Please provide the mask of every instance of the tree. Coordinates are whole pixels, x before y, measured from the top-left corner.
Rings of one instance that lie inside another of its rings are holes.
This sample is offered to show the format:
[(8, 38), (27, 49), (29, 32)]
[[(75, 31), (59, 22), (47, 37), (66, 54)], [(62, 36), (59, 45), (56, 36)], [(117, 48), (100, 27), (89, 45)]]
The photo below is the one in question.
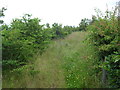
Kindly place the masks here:
[(83, 31), (81, 30), (86, 31), (86, 27), (89, 25), (90, 21), (91, 20), (85, 18), (83, 19), (82, 19), (79, 25), (79, 27), (80, 29), (78, 30)]
[(62, 25), (57, 23), (53, 23), (55, 24), (52, 24), (52, 28), (55, 33), (57, 36), (57, 37), (61, 37), (62, 35)]

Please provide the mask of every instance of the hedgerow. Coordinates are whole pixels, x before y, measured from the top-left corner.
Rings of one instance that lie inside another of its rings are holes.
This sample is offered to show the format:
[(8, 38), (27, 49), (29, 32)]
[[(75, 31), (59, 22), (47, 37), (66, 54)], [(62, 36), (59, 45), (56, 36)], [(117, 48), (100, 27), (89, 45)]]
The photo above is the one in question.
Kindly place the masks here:
[(6, 25), (4, 24), (0, 27), (1, 29), (0, 34), (1, 32), (2, 38), (2, 52), (3, 71), (8, 70), (12, 70), (20, 67), (27, 64), (27, 63), (31, 61), (31, 57), (36, 54), (38, 53), (42, 54), (47, 47), (50, 42), (50, 40), (60, 38), (62, 38), (71, 33), (74, 29), (73, 27), (67, 26), (62, 27), (62, 25), (57, 23), (55, 23), (51, 26), (53, 27), (45, 27), (45, 25), (39, 25), (40, 19), (36, 18), (31, 18), (31, 15), (27, 14), (26, 14), (20, 19), (16, 18), (15, 20), (14, 18), (10, 25)]
[(89, 38), (91, 42), (95, 45), (97, 52), (98, 50), (99, 59), (102, 61), (101, 68), (103, 68), (107, 71), (108, 75), (107, 73), (108, 82), (109, 86), (115, 88), (120, 88), (120, 75), (119, 77), (120, 73), (120, 69), (119, 71), (120, 67), (120, 30), (119, 25), (120, 27), (118, 17), (116, 15), (116, 10), (112, 12), (107, 10), (105, 15), (100, 15), (100, 12), (97, 13), (98, 16), (95, 17), (91, 24), (92, 25), (89, 25), (87, 29), (90, 31), (90, 35)]

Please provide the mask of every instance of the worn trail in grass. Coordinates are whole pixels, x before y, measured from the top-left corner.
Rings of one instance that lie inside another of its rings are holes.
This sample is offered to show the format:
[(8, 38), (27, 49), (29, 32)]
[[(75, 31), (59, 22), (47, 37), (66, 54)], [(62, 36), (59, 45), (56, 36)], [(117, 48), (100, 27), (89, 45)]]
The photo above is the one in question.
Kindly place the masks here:
[[(93, 64), (97, 58), (94, 54), (94, 50), (92, 46), (89, 43), (85, 42), (84, 41), (88, 34), (87, 32), (74, 32), (63, 39), (55, 40), (51, 42), (48, 49), (41, 55), (37, 55), (34, 59), (37, 59), (32, 61), (36, 61), (31, 65), (34, 65), (34, 69), (35, 71), (39, 71), (39, 73), (31, 72), (28, 68), (28, 72), (31, 74), (27, 74), (27, 72), (17, 76), (18, 75), (13, 74), (9, 80), (7, 80), (3, 81), (3, 87), (17, 87), (36, 88), (77, 88), (94, 88), (98, 87), (99, 88), (100, 86), (98, 78), (96, 76), (94, 71), (95, 65)], [(30, 75), (32, 74), (32, 76)], [(13, 77), (14, 76), (16, 77)], [(14, 79), (15, 78), (17, 79)]]

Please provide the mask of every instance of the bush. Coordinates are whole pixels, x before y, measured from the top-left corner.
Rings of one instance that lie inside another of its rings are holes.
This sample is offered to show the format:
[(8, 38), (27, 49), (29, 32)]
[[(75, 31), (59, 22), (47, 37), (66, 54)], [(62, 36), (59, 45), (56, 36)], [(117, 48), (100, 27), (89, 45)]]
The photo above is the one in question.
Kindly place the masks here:
[(23, 19), (14, 19), (10, 25), (3, 25), (0, 27), (1, 29), (0, 33), (2, 34), (2, 52), (3, 66), (3, 70), (8, 70), (18, 68), (28, 63), (31, 59), (35, 53), (40, 53), (41, 55), (48, 46), (48, 42), (49, 44), (50, 40), (59, 38), (63, 38), (67, 35), (71, 33), (75, 28), (68, 26), (64, 26), (64, 28), (62, 28), (62, 25), (57, 23), (55, 23), (51, 26), (53, 27), (51, 29), (48, 23), (47, 26), (47, 28), (44, 27), (44, 25), (40, 25), (39, 22), (41, 21), (37, 18), (31, 18), (31, 15), (27, 14), (26, 14), (21, 18)]
[(113, 87), (118, 88), (120, 83), (119, 80), (120, 82), (120, 76), (119, 78), (120, 73), (118, 69), (119, 68), (119, 64), (120, 60), (119, 57), (120, 55), (116, 56), (112, 54), (119, 53), (120, 53), (120, 46), (119, 48), (120, 42), (120, 31), (118, 23), (118, 19), (115, 15), (115, 13), (116, 11), (113, 12), (107, 11), (105, 16), (100, 16), (98, 15), (94, 21), (92, 21), (91, 25), (88, 26), (88, 30), (90, 31), (90, 36), (89, 38), (96, 47), (97, 51), (98, 49), (98, 55), (99, 53), (100, 60), (105, 61), (102, 63), (106, 63), (108, 64), (104, 64), (103, 68), (107, 70), (108, 74), (108, 77), (112, 79), (109, 79), (109, 83), (111, 87)]
[[(39, 25), (39, 21), (41, 21), (37, 18), (31, 19), (31, 16), (30, 15), (26, 15), (21, 19), (17, 19), (13, 20), (13, 21), (9, 27), (7, 27), (3, 25), (2, 28), (1, 35), (2, 33), (2, 53), (3, 51), (2, 55), (3, 59), (2, 57), (4, 63), (3, 64), (3, 70), (7, 68), (4, 68), (4, 66), (6, 66), (11, 63), (12, 67), (8, 69), (10, 69), (14, 68), (14, 64), (16, 64), (12, 62), (15, 62), (20, 63), (25, 62), (29, 62), (30, 58), (35, 54), (33, 53), (37, 53), (37, 51), (39, 51), (41, 54), (47, 46), (46, 46), (50, 39), (50, 36), (45, 32), (47, 31), (42, 29), (43, 25)], [(21, 64), (16, 65), (19, 66), (21, 66)], [(38, 50), (36, 49), (40, 49)]]

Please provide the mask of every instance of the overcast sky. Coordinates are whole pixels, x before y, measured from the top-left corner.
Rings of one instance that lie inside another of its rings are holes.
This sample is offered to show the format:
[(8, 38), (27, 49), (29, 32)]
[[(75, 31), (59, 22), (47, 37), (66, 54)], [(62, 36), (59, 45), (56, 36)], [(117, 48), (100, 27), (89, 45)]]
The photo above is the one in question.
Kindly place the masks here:
[(49, 23), (51, 24), (55, 22), (60, 23), (64, 25), (67, 25), (78, 26), (82, 18), (91, 18), (92, 15), (95, 14), (94, 11), (95, 8), (99, 8), (101, 11), (105, 11), (107, 7), (106, 6), (107, 3), (109, 9), (110, 9), (116, 5), (116, 2), (120, 1), (120, 0), (0, 0), (0, 9), (1, 7), (5, 7), (8, 9), (5, 11), (5, 15), (4, 19), (5, 23), (9, 24), (12, 20), (14, 18), (18, 18), (22, 16), (27, 13), (28, 14), (32, 14), (33, 17), (37, 17), (41, 19), (41, 22), (45, 24), (45, 23)]

